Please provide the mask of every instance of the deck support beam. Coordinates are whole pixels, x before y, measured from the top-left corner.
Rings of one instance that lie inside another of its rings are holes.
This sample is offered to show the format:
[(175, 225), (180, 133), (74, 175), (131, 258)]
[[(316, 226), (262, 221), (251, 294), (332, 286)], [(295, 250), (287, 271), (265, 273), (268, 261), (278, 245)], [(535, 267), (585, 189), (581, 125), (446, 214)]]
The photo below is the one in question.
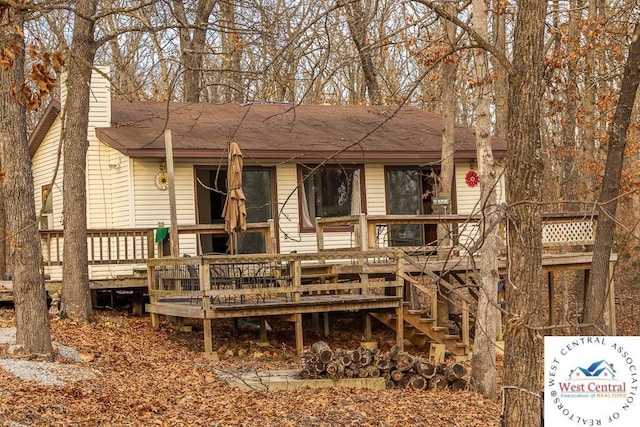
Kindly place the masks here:
[(555, 297), (554, 277), (552, 271), (548, 271), (547, 275), (548, 285), (548, 310), (549, 326), (552, 326), (556, 324), (556, 319), (554, 303)]
[(295, 333), (296, 349), (296, 353), (299, 357), (303, 355), (304, 344), (303, 333), (302, 314), (294, 314), (295, 322)]
[(267, 342), (267, 323), (265, 318), (261, 317), (259, 320), (260, 330), (260, 342), (264, 343)]
[(364, 317), (364, 341), (368, 342), (372, 341), (372, 334), (371, 315), (367, 312)]

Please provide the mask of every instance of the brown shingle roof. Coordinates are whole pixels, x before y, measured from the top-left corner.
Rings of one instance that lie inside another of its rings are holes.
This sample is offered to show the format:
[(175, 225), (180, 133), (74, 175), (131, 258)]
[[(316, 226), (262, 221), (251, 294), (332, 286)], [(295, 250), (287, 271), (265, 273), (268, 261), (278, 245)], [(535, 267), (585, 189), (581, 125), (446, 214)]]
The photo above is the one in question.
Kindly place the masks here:
[[(164, 157), (164, 128), (171, 129), (174, 157), (209, 157), (218, 158), (224, 155), (228, 143), (233, 139), (239, 143), (247, 159), (286, 159), (295, 158), (299, 161), (317, 161), (333, 156), (342, 161), (362, 161), (366, 159), (377, 159), (389, 162), (432, 160), (439, 160), (442, 135), (442, 122), (440, 116), (412, 107), (404, 107), (394, 115), (395, 108), (387, 106), (352, 106), (308, 105), (256, 104), (243, 106), (234, 104), (131, 102), (112, 101), (112, 127), (95, 129), (97, 136), (104, 143), (132, 157)], [(456, 159), (475, 159), (475, 137), (472, 128), (457, 125), (455, 133)], [(506, 151), (506, 143), (502, 140), (496, 140), (493, 147), (495, 156), (503, 156)]]

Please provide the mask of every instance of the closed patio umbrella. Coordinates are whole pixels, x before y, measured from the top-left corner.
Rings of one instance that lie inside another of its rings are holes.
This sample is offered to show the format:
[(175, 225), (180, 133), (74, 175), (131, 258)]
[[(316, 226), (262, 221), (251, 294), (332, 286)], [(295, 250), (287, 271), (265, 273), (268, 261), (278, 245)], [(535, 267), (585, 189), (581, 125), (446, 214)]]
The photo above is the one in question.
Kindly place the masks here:
[(225, 220), (225, 229), (229, 234), (239, 231), (246, 231), (247, 227), (246, 215), (247, 216), (245, 195), (242, 189), (243, 156), (240, 147), (236, 142), (232, 142), (229, 147), (227, 177), (227, 194), (222, 214)]

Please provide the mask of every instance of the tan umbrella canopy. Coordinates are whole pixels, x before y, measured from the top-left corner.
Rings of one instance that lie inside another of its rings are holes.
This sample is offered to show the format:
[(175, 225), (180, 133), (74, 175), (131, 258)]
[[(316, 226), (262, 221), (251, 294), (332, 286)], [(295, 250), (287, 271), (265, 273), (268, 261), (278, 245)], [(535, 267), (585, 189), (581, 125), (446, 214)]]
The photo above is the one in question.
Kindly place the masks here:
[(246, 231), (247, 227), (246, 215), (247, 216), (245, 196), (242, 187), (243, 155), (239, 145), (236, 142), (232, 142), (229, 147), (227, 177), (227, 195), (222, 214), (225, 220), (225, 230), (229, 233), (233, 233), (237, 231)]

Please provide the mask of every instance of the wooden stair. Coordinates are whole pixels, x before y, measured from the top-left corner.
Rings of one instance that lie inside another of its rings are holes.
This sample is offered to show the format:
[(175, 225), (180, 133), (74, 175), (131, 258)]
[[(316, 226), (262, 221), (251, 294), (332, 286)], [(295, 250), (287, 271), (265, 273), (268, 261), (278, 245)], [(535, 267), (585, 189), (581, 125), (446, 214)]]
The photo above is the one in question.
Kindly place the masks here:
[[(412, 257), (405, 255), (404, 260), (420, 271), (422, 275), (437, 285), (436, 287), (425, 285), (425, 283), (405, 273), (402, 274), (406, 282), (411, 284), (413, 291), (429, 296), (431, 303), (429, 308), (417, 310), (411, 308), (411, 304), (406, 302), (403, 307), (404, 329), (404, 337), (415, 345), (423, 347), (432, 342), (444, 344), (446, 349), (459, 360), (468, 359), (471, 355), (471, 350), (469, 334), (469, 308), (475, 293), (463, 277), (456, 275), (450, 276), (454, 283), (449, 282), (442, 277), (441, 272), (434, 271), (428, 263), (419, 264)], [(439, 290), (454, 295), (461, 305), (461, 322), (460, 335), (449, 334), (449, 327), (437, 325), (437, 320), (433, 318), (431, 313), (438, 313), (438, 300), (436, 296)], [(389, 327), (395, 330), (396, 326), (396, 316), (388, 313), (371, 313), (371, 315)], [(461, 285), (470, 289), (471, 298), (462, 294), (459, 290)]]
[[(457, 358), (462, 359), (467, 358), (470, 354), (470, 346), (458, 335), (452, 335), (448, 334), (448, 327), (436, 326), (436, 319), (426, 316), (424, 311), (420, 310), (413, 310), (407, 305), (403, 306), (404, 326), (404, 337), (413, 344), (419, 347), (425, 347), (432, 342), (445, 344), (447, 350)], [(396, 326), (396, 316), (390, 313), (370, 312), (372, 316), (395, 331)]]

